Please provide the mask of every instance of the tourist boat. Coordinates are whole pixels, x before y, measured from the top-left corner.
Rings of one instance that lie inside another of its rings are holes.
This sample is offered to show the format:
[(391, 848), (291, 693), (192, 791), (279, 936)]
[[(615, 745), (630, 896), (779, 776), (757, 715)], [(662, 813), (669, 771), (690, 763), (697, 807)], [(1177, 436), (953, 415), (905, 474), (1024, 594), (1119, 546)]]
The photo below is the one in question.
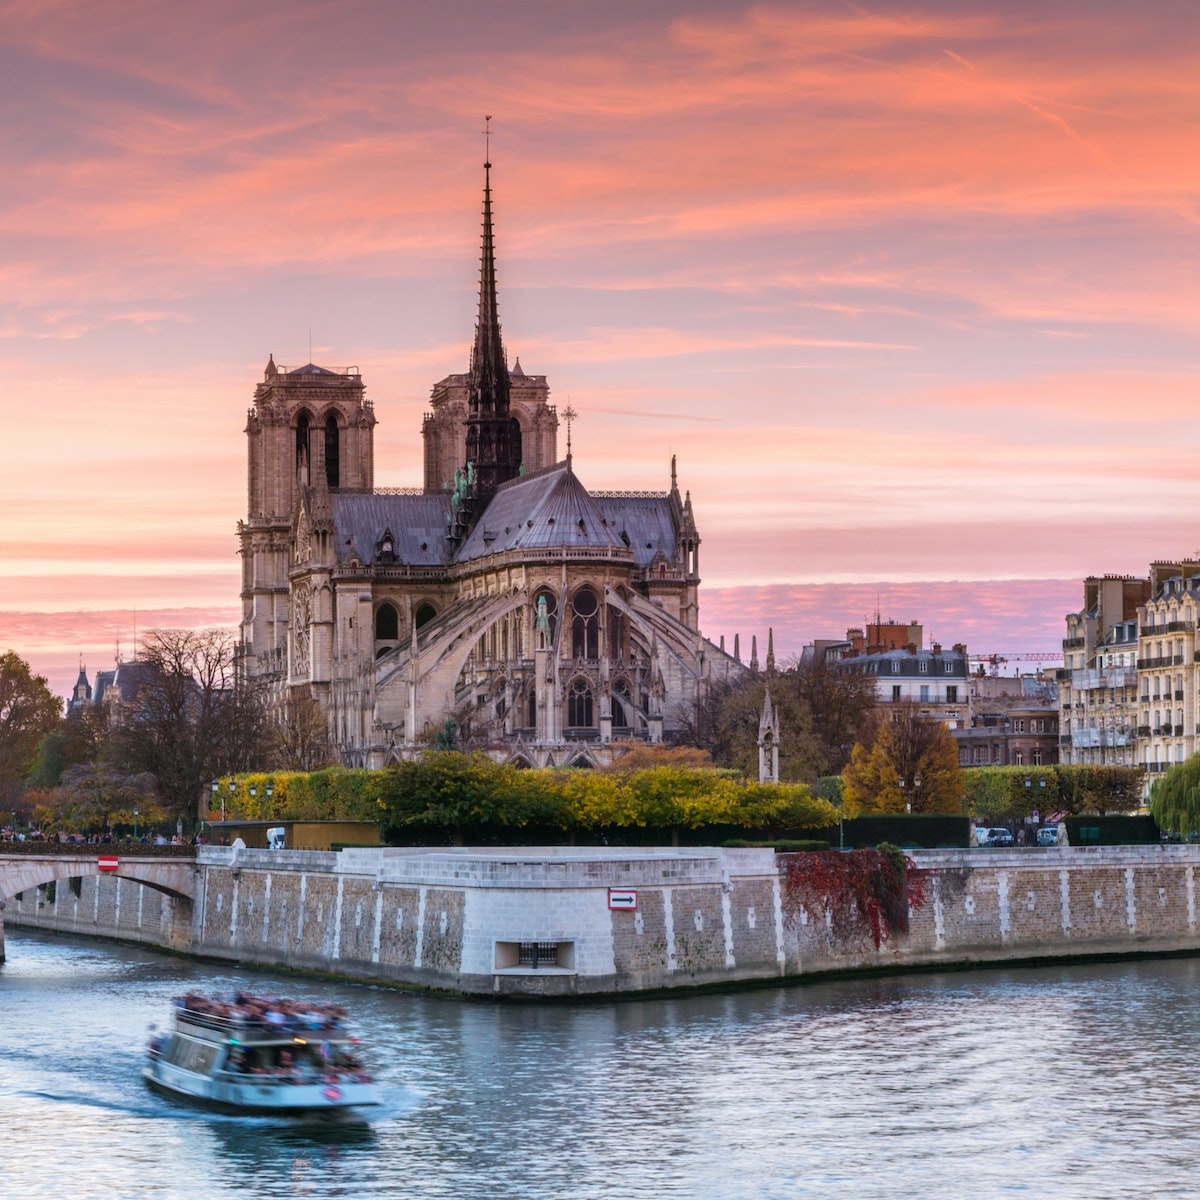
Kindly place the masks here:
[(380, 1104), (379, 1087), (366, 1072), (358, 1053), (359, 1044), (343, 1027), (344, 1010), (338, 1006), (240, 994), (230, 1001), (191, 993), (176, 1000), (174, 1030), (150, 1039), (144, 1077), (150, 1086), (168, 1095), (218, 1111), (246, 1115), (331, 1116)]

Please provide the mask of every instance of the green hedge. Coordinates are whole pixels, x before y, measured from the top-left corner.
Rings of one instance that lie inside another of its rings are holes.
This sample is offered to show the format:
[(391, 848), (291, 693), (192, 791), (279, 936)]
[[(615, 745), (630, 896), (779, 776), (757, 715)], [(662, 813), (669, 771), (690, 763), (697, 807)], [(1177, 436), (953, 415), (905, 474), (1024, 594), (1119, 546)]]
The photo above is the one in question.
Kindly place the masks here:
[(836, 818), (836, 808), (797, 784), (763, 785), (729, 771), (671, 765), (624, 772), (524, 770), (477, 755), (432, 751), (422, 759), (377, 771), (333, 768), (311, 773), (261, 773), (237, 776), (235, 792), (228, 792), (228, 779), (218, 781), (228, 814), (236, 819), (381, 821), (394, 844), (437, 845), (469, 840), (478, 844), (555, 844), (567, 841), (604, 845), (662, 844), (665, 830), (674, 844), (705, 844), (753, 831), (775, 837), (828, 824)]
[(1160, 828), (1151, 816), (1119, 816), (1068, 816), (1065, 821), (1069, 843), (1073, 847), (1095, 845), (1157, 844), (1161, 841)]
[[(970, 845), (970, 822), (969, 818), (938, 814), (882, 814), (862, 816), (843, 822), (843, 843), (846, 848), (876, 847), (882, 842), (892, 843), (902, 848), (936, 848), (943, 847), (966, 848)], [(835, 824), (826, 828), (813, 831), (816, 836), (828, 840), (830, 845), (835, 847), (839, 845), (839, 827)]]

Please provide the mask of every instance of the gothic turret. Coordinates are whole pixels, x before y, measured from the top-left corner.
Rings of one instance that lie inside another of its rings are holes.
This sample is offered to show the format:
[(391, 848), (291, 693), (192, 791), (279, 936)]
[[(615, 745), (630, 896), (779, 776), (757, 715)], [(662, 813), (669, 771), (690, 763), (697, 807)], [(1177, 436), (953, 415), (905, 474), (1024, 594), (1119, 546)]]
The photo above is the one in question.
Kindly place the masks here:
[(479, 305), (469, 379), (466, 455), (474, 470), (473, 511), (480, 513), (501, 484), (517, 476), (522, 460), (520, 430), (510, 411), (510, 382), (501, 335), (498, 313), (490, 185), (490, 162), (485, 162), (485, 177)]

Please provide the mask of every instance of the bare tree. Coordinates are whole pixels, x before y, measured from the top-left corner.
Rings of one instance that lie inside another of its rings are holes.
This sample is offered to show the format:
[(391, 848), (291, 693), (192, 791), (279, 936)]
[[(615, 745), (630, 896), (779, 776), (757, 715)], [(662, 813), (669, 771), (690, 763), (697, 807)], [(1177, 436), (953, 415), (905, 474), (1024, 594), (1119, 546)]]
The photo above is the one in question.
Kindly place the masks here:
[(328, 722), (317, 701), (310, 695), (298, 689), (292, 691), (272, 722), (269, 753), (272, 768), (307, 772), (336, 762), (330, 742)]
[(128, 773), (147, 771), (156, 777), (163, 806), (193, 827), (198, 820), (201, 800), (212, 777), (258, 766), (264, 759), (269, 729), (262, 694), (238, 678), (235, 668), (236, 638), (227, 630), (152, 629), (143, 641), (138, 661), (142, 668), (136, 696), (113, 735), (110, 757)]

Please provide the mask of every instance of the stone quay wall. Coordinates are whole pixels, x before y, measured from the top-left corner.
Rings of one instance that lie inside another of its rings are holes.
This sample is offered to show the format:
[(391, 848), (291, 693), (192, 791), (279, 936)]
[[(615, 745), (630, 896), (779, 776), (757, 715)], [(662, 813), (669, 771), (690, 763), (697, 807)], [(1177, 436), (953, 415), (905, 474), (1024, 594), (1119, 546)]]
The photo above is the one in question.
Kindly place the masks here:
[[(478, 995), (543, 997), (615, 994), (809, 977), (825, 973), (1127, 954), (1200, 951), (1195, 895), (1200, 846), (915, 850), (910, 857), (929, 873), (924, 904), (911, 913), (910, 930), (875, 947), (865, 923), (842, 936), (826, 912), (798, 908), (788, 917), (787, 886), (772, 851), (753, 849), (598, 850), (581, 848), (462, 850), (351, 849), (339, 853), (201, 848), (190, 950), (209, 957)], [(3, 914), (10, 924), (167, 943), (164, 898), (127, 881), (87, 878), (77, 899), (61, 881), (53, 904), (38, 903), (29, 891)], [(609, 888), (637, 892), (637, 907), (627, 910), (609, 908)], [(538, 967), (521, 960), (521, 944), (543, 947)], [(553, 945), (557, 963), (548, 967), (545, 947)]]

